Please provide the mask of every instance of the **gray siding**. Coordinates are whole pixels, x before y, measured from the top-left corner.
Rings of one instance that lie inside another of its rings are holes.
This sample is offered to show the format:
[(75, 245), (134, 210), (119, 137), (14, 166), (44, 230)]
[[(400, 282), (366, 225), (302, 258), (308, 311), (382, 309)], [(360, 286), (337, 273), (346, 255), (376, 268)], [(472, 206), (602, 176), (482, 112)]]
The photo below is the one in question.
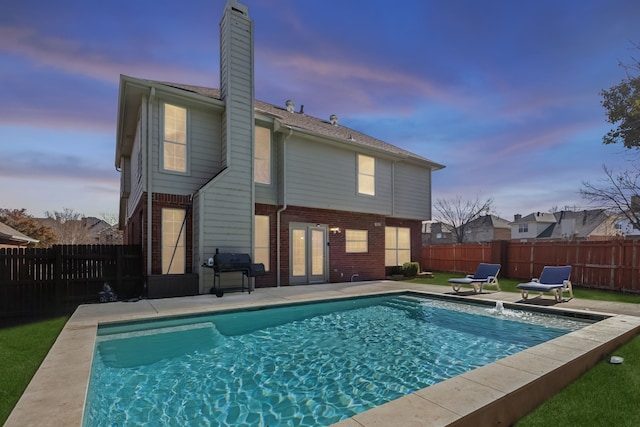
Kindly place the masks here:
[[(254, 209), (253, 176), (254, 109), (253, 66), (253, 23), (247, 16), (230, 10), (228, 3), (220, 27), (221, 51), (221, 94), (226, 105), (226, 112), (223, 116), (221, 133), (226, 137), (222, 144), (227, 158), (222, 160), (226, 167), (221, 173), (205, 185), (200, 192), (198, 208), (200, 212), (202, 260), (211, 255), (218, 249), (223, 252), (233, 251), (253, 254), (253, 219)], [(201, 280), (201, 287), (205, 285)]]
[(431, 171), (426, 168), (404, 162), (396, 162), (394, 168), (395, 172), (394, 183), (394, 211), (392, 216), (402, 218), (411, 219), (428, 220), (431, 216)]
[[(186, 195), (192, 194), (205, 184), (208, 180), (220, 170), (221, 166), (220, 149), (221, 139), (221, 114), (213, 109), (209, 109), (198, 103), (189, 103), (184, 100), (159, 96), (153, 104), (153, 115), (152, 140), (159, 142), (153, 145), (153, 154), (152, 168), (153, 172), (152, 183), (154, 193), (162, 193)], [(165, 103), (176, 105), (187, 109), (187, 173), (176, 173), (162, 170), (162, 156), (164, 129), (163, 112)]]
[(287, 141), (286, 158), (286, 175), (287, 203), (290, 205), (391, 215), (392, 211), (391, 179), (392, 171), (392, 163), (387, 159), (376, 158), (375, 169), (375, 196), (357, 195), (357, 173), (356, 158), (357, 154), (351, 147), (343, 148), (327, 144), (317, 143), (292, 137)]
[[(143, 146), (142, 141), (143, 134), (142, 129), (142, 123), (140, 119), (138, 119), (135, 138), (130, 158), (126, 165), (129, 171), (128, 175), (131, 182), (130, 187), (130, 194), (127, 209), (127, 218), (131, 217), (143, 193), (146, 179), (145, 172), (144, 161), (145, 157), (141, 150)], [(146, 107), (141, 110), (146, 111)]]

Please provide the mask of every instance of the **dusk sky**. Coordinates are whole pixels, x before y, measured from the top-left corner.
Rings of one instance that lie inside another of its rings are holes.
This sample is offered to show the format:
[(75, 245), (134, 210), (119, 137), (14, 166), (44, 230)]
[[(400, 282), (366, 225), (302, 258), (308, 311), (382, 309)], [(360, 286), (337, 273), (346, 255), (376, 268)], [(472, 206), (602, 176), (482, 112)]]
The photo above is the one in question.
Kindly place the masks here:
[[(619, 62), (628, 63), (640, 56), (640, 0), (433, 1), (323, 0), (244, 0), (254, 21), (256, 99), (282, 106), (290, 98), (309, 115), (325, 119), (336, 113), (342, 124), (447, 166), (433, 174), (433, 198), (494, 199), (495, 213), (508, 220), (518, 213), (590, 207), (579, 193), (583, 181), (597, 182), (603, 178), (602, 164), (617, 170), (629, 169), (630, 153), (620, 145), (602, 145), (602, 137), (611, 127), (600, 104), (600, 91), (619, 83), (626, 75)], [(117, 215), (120, 176), (114, 166), (119, 75), (219, 88), (219, 23), (226, 0), (148, 1), (2, 0), (0, 20), (0, 208), (24, 208), (33, 216), (69, 208), (88, 216)]]

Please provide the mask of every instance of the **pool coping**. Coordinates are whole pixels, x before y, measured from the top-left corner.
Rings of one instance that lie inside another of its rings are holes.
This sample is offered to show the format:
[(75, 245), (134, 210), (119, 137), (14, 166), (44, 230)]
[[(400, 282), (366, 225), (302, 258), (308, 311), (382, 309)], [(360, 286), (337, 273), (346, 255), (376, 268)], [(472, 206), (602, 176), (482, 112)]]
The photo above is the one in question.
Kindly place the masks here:
[[(334, 424), (338, 427), (368, 427), (388, 425), (417, 426), (442, 426), (509, 425), (521, 418), (553, 394), (571, 382), (640, 332), (640, 306), (572, 300), (552, 307), (538, 308), (547, 311), (564, 311), (610, 317), (597, 323), (453, 378), (407, 395)], [(98, 323), (150, 319), (160, 317), (320, 300), (405, 291), (438, 296), (449, 293), (446, 287), (390, 281), (376, 281), (294, 286), (275, 288), (260, 288), (250, 294), (242, 293), (228, 294), (221, 298), (210, 295), (129, 302), (83, 305), (72, 315), (6, 422), (4, 427), (23, 426), (58, 426), (81, 425)], [(456, 298), (513, 303), (520, 300), (518, 293), (494, 292)]]

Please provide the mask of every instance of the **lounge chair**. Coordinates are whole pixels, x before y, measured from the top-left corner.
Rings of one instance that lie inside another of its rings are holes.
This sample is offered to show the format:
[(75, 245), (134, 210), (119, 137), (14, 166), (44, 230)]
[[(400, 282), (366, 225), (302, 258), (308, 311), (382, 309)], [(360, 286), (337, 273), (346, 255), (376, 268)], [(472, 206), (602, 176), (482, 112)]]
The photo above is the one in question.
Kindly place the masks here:
[(475, 293), (482, 293), (484, 286), (495, 286), (498, 291), (501, 291), (497, 277), (502, 265), (498, 264), (494, 264), (480, 263), (475, 274), (466, 276), (465, 278), (455, 278), (449, 279), (449, 283), (451, 283), (453, 289), (456, 293), (459, 292), (462, 285), (471, 285), (473, 288)]
[(530, 291), (541, 293), (537, 296), (540, 297), (546, 292), (553, 292), (556, 302), (563, 302), (563, 295), (566, 291), (572, 300), (573, 296), (572, 285), (569, 279), (572, 267), (570, 266), (545, 266), (539, 278), (534, 278), (531, 282), (518, 284), (516, 288), (520, 289), (523, 300), (527, 300)]

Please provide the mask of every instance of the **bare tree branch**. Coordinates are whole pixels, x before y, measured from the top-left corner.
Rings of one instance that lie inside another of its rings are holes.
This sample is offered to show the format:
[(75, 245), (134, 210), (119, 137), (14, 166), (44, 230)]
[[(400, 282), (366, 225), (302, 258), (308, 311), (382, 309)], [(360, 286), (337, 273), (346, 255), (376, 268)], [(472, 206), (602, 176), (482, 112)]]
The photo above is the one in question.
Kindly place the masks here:
[(602, 179), (600, 185), (587, 182), (583, 182), (583, 187), (580, 191), (581, 196), (600, 208), (606, 209), (619, 216), (627, 218), (634, 229), (640, 230), (640, 171), (637, 167), (633, 170), (626, 170), (620, 173), (616, 174), (610, 169), (603, 165), (603, 170), (605, 174), (606, 178)]
[(482, 216), (489, 213), (492, 209), (493, 199), (491, 198), (481, 201), (479, 197), (474, 200), (464, 200), (459, 195), (449, 199), (437, 199), (434, 205), (436, 212), (436, 220), (447, 225), (451, 228), (457, 243), (463, 243), (467, 226), (469, 223)]

